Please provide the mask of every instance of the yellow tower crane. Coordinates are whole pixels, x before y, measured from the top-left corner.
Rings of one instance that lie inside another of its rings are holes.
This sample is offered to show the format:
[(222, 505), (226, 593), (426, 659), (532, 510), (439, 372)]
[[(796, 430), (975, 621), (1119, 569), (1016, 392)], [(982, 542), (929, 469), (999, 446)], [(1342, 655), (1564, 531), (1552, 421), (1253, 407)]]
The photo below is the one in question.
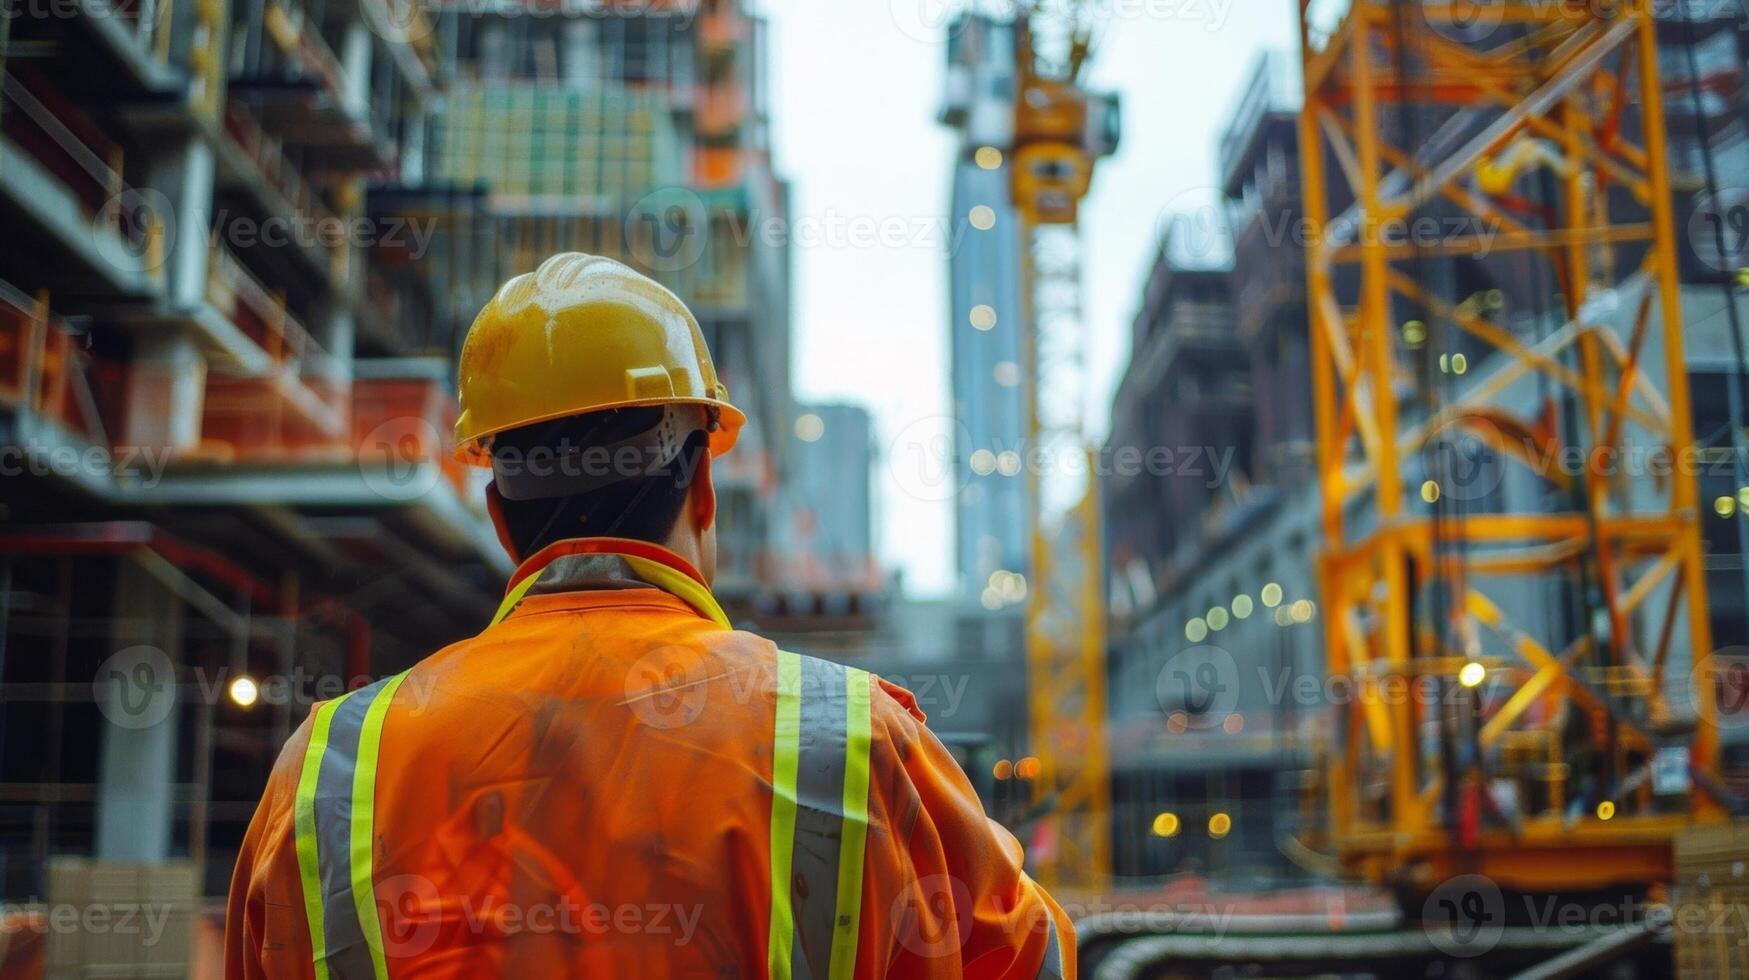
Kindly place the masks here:
[(1026, 612), (1030, 741), (1041, 763), (1032, 787), (1041, 814), (1042, 844), (1034, 853), (1040, 878), (1050, 887), (1089, 891), (1106, 887), (1110, 873), (1110, 798), (1106, 722), (1105, 644), (1102, 548), (1097, 488), (1086, 466), (1084, 324), (1080, 303), (1078, 210), (1098, 158), (1116, 149), (1116, 98), (1088, 93), (1080, 78), (1093, 44), (1087, 4), (1022, 2), (1015, 19), (1016, 90), (1010, 192), (1022, 225), (1027, 367), (1026, 402), (1033, 580)]

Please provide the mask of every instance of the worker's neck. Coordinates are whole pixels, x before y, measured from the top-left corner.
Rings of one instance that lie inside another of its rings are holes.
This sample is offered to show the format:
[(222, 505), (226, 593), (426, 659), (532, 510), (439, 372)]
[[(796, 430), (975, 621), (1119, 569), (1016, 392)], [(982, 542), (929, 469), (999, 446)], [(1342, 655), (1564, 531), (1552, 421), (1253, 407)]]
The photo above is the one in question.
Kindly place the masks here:
[(702, 544), (701, 537), (683, 522), (677, 522), (676, 526), (660, 545), (686, 561), (690, 566), (704, 576), (707, 587), (710, 583), (710, 572)]

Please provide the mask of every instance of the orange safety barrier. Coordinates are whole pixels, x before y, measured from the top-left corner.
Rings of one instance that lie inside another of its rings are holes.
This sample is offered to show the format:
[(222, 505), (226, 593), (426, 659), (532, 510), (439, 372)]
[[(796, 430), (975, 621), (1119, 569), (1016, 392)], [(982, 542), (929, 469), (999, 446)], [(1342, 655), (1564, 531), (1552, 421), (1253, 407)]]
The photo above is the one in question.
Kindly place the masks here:
[(107, 389), (90, 384), (95, 368), (92, 357), (80, 348), (63, 321), (49, 311), (46, 298), (32, 300), (0, 282), (0, 402), (53, 421), (93, 442), (105, 442), (105, 423), (95, 392)]
[(446, 383), (424, 378), (383, 378), (357, 380), (353, 387), (352, 442), (360, 456), (391, 453), (401, 460), (433, 459), (439, 463), (443, 477), (463, 499), (473, 503), (469, 468), (453, 459), (450, 442), (459, 409)]

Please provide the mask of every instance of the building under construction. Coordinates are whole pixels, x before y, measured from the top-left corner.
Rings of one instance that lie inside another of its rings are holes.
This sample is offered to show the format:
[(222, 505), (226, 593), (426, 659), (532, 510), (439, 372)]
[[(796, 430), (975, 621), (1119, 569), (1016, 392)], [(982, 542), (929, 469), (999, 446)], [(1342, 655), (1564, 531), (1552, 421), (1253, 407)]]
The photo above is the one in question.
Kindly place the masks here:
[(44, 965), (51, 976), (208, 974), (235, 849), (280, 746), (315, 702), (407, 665), (486, 622), (510, 566), (482, 510), (481, 483), (449, 458), (456, 353), (467, 324), (498, 283), (559, 250), (615, 256), (671, 284), (696, 310), (723, 376), (753, 420), (718, 480), (725, 559), (718, 591), (739, 616), (810, 616), (878, 602), (885, 585), (871, 569), (868, 501), (840, 515), (801, 515), (786, 490), (799, 440), (789, 390), (788, 256), (751, 227), (785, 217), (787, 188), (772, 168), (766, 104), (766, 24), (736, 0), (537, 9), (537, 5), (242, 1), (235, 3), (9, 5), (0, 21), (0, 420), (6, 452), (0, 583), (0, 896), (7, 907), (153, 896), (176, 906), (171, 938), (143, 952), (33, 928), (8, 914), (0, 963)]

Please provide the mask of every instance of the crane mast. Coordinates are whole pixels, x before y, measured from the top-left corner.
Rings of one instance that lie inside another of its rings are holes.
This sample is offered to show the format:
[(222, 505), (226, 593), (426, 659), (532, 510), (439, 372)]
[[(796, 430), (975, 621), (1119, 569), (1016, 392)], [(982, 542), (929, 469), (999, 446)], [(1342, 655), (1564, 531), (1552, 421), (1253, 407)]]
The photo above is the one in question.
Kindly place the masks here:
[(1025, 388), (1033, 582), (1026, 610), (1030, 742), (1042, 765), (1033, 783), (1043, 840), (1034, 852), (1039, 876), (1048, 886), (1079, 890), (1103, 889), (1109, 881), (1111, 856), (1102, 545), (1097, 486), (1091, 477), (1083, 406), (1086, 398), (1085, 323), (1081, 306), (1079, 205), (1088, 190), (1095, 161), (1116, 148), (1116, 98), (1089, 94), (1080, 78), (1093, 44), (1088, 4), (1023, 3), (1015, 18), (1016, 93), (1010, 193), (1021, 222), (1027, 375)]

